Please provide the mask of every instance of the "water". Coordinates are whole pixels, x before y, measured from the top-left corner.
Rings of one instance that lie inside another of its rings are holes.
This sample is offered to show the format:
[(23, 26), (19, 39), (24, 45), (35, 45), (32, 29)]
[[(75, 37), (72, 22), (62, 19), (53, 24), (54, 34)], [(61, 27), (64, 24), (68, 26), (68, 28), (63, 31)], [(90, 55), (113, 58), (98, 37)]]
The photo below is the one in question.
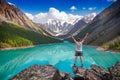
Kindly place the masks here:
[[(73, 77), (72, 67), (74, 59), (75, 49), (75, 44), (67, 42), (63, 42), (65, 43), (50, 44), (42, 45), (31, 48), (22, 49), (12, 50), (4, 50), (0, 51), (0, 80), (7, 80), (11, 77), (12, 77), (18, 73), (22, 70), (28, 67), (29, 66), (36, 64), (41, 65), (50, 64), (56, 66), (60, 71), (65, 72), (70, 72), (70, 73)], [(104, 52), (96, 50), (94, 47), (86, 46), (83, 47), (83, 51), (84, 67), (86, 68), (90, 68), (91, 64), (96, 64), (102, 66), (106, 69), (110, 66), (114, 65), (117, 61), (120, 61), (120, 54), (117, 53), (117, 54), (110, 52)], [(78, 58), (77, 62), (77, 66), (80, 66), (80, 61)]]

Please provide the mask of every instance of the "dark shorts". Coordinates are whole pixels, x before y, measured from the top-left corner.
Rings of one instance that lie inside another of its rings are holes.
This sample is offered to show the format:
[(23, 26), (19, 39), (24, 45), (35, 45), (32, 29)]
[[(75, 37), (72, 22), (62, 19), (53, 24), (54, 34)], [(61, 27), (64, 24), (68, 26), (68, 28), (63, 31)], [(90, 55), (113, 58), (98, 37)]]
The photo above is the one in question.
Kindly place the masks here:
[(82, 56), (82, 52), (80, 51), (76, 51), (75, 56)]

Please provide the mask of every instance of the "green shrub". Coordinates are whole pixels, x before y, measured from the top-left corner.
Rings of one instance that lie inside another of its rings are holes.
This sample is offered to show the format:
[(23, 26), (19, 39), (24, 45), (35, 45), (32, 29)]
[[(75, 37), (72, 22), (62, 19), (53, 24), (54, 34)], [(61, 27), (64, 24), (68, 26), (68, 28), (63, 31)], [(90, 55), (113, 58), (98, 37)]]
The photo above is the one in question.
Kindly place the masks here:
[(7, 48), (12, 47), (10, 45), (6, 43), (0, 42), (0, 48)]
[[(0, 42), (4, 42), (1, 44), (0, 43), (1, 48), (4, 47), (5, 44), (3, 46), (3, 43), (6, 43), (7, 44), (13, 47), (26, 46), (30, 45), (43, 44), (50, 43), (61, 42), (61, 40), (53, 38), (53, 37), (43, 35), (39, 33), (26, 29), (16, 25), (4, 22), (3, 21), (0, 25)], [(7, 48), (7, 45), (6, 46)]]
[(108, 44), (108, 45), (103, 46), (107, 49), (109, 49), (120, 50), (120, 38), (115, 39), (117, 40), (112, 41), (109, 43)]

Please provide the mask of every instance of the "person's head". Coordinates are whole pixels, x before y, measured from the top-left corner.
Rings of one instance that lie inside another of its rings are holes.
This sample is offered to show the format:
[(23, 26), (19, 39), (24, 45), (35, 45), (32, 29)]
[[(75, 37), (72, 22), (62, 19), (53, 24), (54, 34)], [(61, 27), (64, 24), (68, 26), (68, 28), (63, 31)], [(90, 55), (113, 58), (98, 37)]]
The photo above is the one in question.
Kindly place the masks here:
[(80, 42), (80, 38), (78, 38), (77, 41)]

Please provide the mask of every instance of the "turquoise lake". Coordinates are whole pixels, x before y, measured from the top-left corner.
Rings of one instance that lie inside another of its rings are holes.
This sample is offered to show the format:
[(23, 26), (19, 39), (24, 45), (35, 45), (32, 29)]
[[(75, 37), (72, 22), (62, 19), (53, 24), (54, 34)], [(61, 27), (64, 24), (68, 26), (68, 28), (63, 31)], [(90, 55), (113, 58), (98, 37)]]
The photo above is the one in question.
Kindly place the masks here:
[[(75, 44), (73, 43), (66, 42), (62, 43), (50, 44), (46, 44), (38, 46), (37, 46), (30, 48), (21, 49), (11, 50), (1, 50), (0, 53), (0, 80), (7, 80), (12, 77), (18, 73), (22, 70), (26, 68), (35, 64), (41, 65), (50, 64), (56, 66), (60, 71), (65, 72), (70, 72), (70, 73), (73, 77), (72, 66), (74, 61), (75, 49)], [(83, 46), (83, 53), (84, 67), (86, 68), (90, 68), (91, 64), (96, 64), (102, 66), (107, 70), (108, 67), (113, 65), (118, 61), (120, 61), (120, 54), (116, 53), (109, 52), (105, 52), (96, 50), (96, 48), (88, 46)], [(77, 62), (77, 66), (80, 66), (80, 59), (78, 58)]]

